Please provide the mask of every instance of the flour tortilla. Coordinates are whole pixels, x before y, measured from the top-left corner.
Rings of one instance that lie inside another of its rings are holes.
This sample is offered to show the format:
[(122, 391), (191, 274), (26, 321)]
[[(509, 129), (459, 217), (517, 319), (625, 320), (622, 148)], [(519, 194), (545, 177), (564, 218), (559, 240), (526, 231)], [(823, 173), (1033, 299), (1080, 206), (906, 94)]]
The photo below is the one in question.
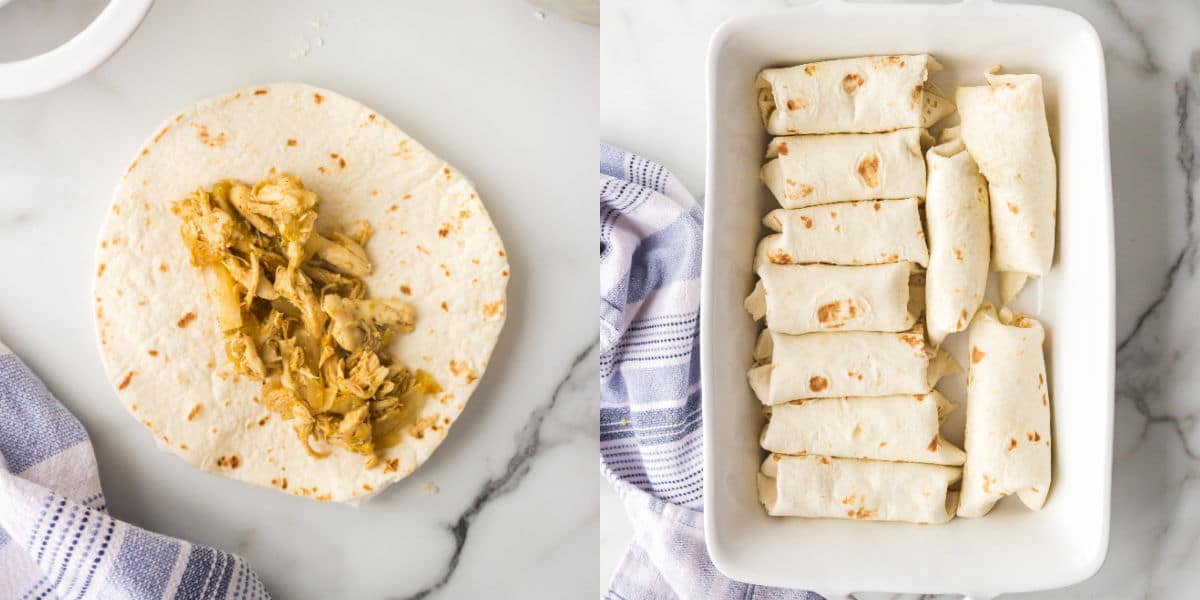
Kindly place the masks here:
[(767, 451), (785, 454), (803, 455), (808, 454), (853, 458), (955, 465), (964, 464), (964, 452), (941, 437), (939, 426), (956, 406), (935, 390), (928, 394), (803, 400), (772, 406), (769, 420), (760, 437), (760, 445)]
[(818, 263), (848, 265), (880, 264), (907, 261), (923, 266), (928, 265), (928, 252), (916, 198), (898, 200), (863, 202), (859, 201), (796, 209), (777, 209), (767, 214), (762, 223), (769, 229), (783, 234), (767, 236), (759, 245), (756, 257), (756, 268), (768, 262), (778, 264), (805, 264)]
[(905, 331), (913, 326), (916, 313), (910, 303), (910, 275), (915, 267), (910, 262), (853, 267), (826, 265), (780, 265), (765, 263), (758, 267), (760, 280), (744, 304), (755, 320), (765, 317), (769, 329), (783, 333), (799, 334), (817, 331)]
[(991, 202), (992, 252), (992, 270), (1001, 273), (1001, 301), (1006, 304), (1018, 293), (1028, 277), (1047, 275), (1052, 264), (1055, 241), (1056, 203), (1056, 165), (1046, 120), (1041, 77), (1033, 74), (1001, 75), (995, 66), (986, 75), (988, 85), (958, 88), (956, 97), (962, 119), (961, 130), (962, 139), (988, 183)]
[(1049, 395), (1043, 352), (1044, 331), (1039, 321), (1002, 309), (998, 315), (993, 306), (985, 305), (974, 318), (969, 331), (970, 357), (965, 445), (967, 453), (958, 517), (976, 517), (986, 515), (1001, 497), (1015, 492), (1028, 509), (1039, 510), (1044, 506), (1051, 482), (1051, 441)]
[(756, 82), (764, 125), (771, 135), (883, 132), (906, 128), (929, 127), (954, 111), (954, 106), (927, 77), (943, 67), (930, 55), (906, 55), (902, 56), (875, 56), (832, 60), (781, 68), (765, 69), (759, 73)]
[(888, 133), (814, 135), (779, 137), (770, 142), (766, 155), (767, 162), (760, 171), (761, 179), (784, 208), (797, 208), (843, 201), (905, 198), (925, 195), (925, 166), (922, 154), (922, 143), (930, 139), (924, 129), (905, 129)]
[(961, 477), (961, 469), (953, 466), (912, 463), (902, 463), (816, 456), (787, 456), (772, 453), (762, 464), (758, 478), (759, 497), (770, 516), (785, 516), (900, 521), (934, 524), (946, 523), (953, 518), (958, 493), (948, 490)]
[[(152, 432), (159, 445), (205, 471), (318, 500), (352, 501), (374, 493), (409, 474), (426, 461), (458, 417), (483, 374), (505, 319), (508, 270), (503, 244), (473, 186), (464, 176), (372, 110), (334, 92), (301, 84), (284, 83), (260, 86), (198, 103), (168, 120), (138, 153), (117, 186), (112, 207), (100, 234), (94, 296), (98, 335), (106, 370), (122, 404)], [(397, 446), (380, 451), (381, 464), (367, 471), (363, 457), (336, 446), (326, 459), (308, 456), (288, 422), (258, 403), (262, 384), (233, 374), (224, 351), (201, 271), (192, 266), (170, 204), (196, 189), (229, 177), (252, 183), (277, 172), (296, 174), (321, 197), (319, 231), (365, 219), (376, 229), (366, 248), (375, 272), (365, 279), (371, 297), (395, 297), (413, 303), (418, 315), (415, 332), (397, 336), (389, 351), (403, 364), (431, 372), (444, 391), (428, 400)]]
[(749, 383), (763, 405), (775, 405), (799, 399), (929, 393), (940, 378), (960, 368), (945, 351), (934, 353), (927, 351), (922, 324), (918, 325), (911, 330), (899, 333), (867, 332), (823, 332), (800, 335), (790, 335), (764, 330), (755, 349), (755, 360), (765, 363), (754, 367), (748, 372)]
[(930, 256), (926, 279), (926, 321), (931, 343), (938, 347), (949, 333), (965, 330), (984, 298), (990, 254), (989, 203), (986, 182), (958, 136), (958, 128), (948, 128), (943, 132), (942, 143), (927, 151), (928, 173), (928, 186), (925, 204)]

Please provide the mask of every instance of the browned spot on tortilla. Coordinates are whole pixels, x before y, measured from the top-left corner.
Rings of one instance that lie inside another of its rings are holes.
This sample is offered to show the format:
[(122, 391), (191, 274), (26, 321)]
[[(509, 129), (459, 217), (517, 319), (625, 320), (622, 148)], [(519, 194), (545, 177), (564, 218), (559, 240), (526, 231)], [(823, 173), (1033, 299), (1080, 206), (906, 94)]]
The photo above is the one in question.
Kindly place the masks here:
[(324, 101), (324, 97), (321, 94), (317, 93), (313, 93), (314, 101), (316, 104), (320, 104)]
[(924, 336), (917, 334), (903, 334), (899, 338), (911, 347), (915, 349), (919, 349), (924, 347)]
[(443, 264), (439, 264), (439, 266), (443, 271), (443, 272), (446, 277), (450, 277), (451, 275), (450, 271), (447, 266), (448, 265)]
[(423, 254), (428, 255), (430, 254), (430, 251), (422, 246), (422, 245), (418, 244), (416, 247), (417, 250)]
[(842, 229), (840, 224), (835, 226), (834, 230), (836, 233), (840, 233)]
[(811, 217), (805, 216), (800, 216), (801, 221), (803, 222), (806, 229), (811, 229), (813, 226), (813, 221)]
[(912, 106), (915, 107), (920, 103), (922, 97), (923, 89), (923, 84), (917, 84), (913, 89), (911, 93)]
[(831, 463), (827, 457), (823, 456), (819, 458), (819, 462), (822, 464), (827, 465), (831, 464)]
[(856, 494), (852, 494), (842, 498), (841, 501), (842, 504), (845, 505), (853, 504), (856, 498)]
[(106, 249), (108, 246), (108, 241), (106, 240), (102, 240), (100, 246), (101, 244), (101, 248)]
[(386, 473), (390, 473), (398, 471), (399, 463), (399, 459), (392, 459), (387, 461), (384, 471)]
[(881, 441), (879, 445), (880, 448), (885, 447), (887, 444), (887, 442), (885, 441)]
[(186, 419), (189, 421), (193, 420), (199, 413), (202, 409), (202, 404), (195, 404), (189, 411), (186, 416)]
[(337, 158), (339, 167), (340, 168), (344, 169), (345, 168), (347, 164), (344, 158)]
[(888, 66), (894, 66), (902, 68), (905, 66), (905, 61), (898, 56), (888, 56), (883, 59), (883, 63)]
[(509, 273), (507, 269), (501, 271), (501, 275), (504, 277), (508, 277), (509, 275)]
[(213, 361), (209, 361), (205, 364), (206, 368), (211, 370), (215, 367), (215, 363)]
[(1041, 440), (1041, 436), (1037, 431), (1033, 432), (1027, 433), (1027, 439), (1031, 442), (1037, 442)]
[(805, 74), (810, 76), (814, 75), (814, 74), (817, 69), (816, 65), (811, 64), (805, 66), (803, 70), (804, 70)]
[(448, 305), (447, 301), (442, 301), (440, 305), (443, 311), (445, 312), (449, 312)]
[(189, 446), (185, 443), (181, 443), (180, 445), (180, 449), (185, 450), (189, 450)]
[(326, 170), (324, 166), (318, 166), (318, 171), (323, 174), (326, 173)]
[(443, 173), (445, 177), (446, 180), (450, 180), (452, 176), (452, 172), (451, 171), (448, 167), (444, 167), (443, 169)]
[(985, 474), (981, 477), (983, 477), (982, 489), (985, 494), (991, 494), (991, 485), (995, 483), (995, 479), (992, 478)]
[(939, 437), (936, 433), (927, 446), (927, 451), (932, 452), (936, 452), (939, 447)]
[(1018, 214), (1020, 210), (1018, 206), (1010, 202), (1005, 203), (1012, 214)]
[(409, 285), (401, 285), (399, 289), (403, 294), (408, 295), (412, 295), (412, 291)]
[(853, 436), (857, 436), (861, 434), (863, 431), (861, 425), (857, 424), (856, 425), (853, 431)]
[(411, 200), (413, 196), (409, 193), (407, 193), (402, 196), (402, 200)]
[(501, 257), (505, 257), (506, 255), (505, 251), (503, 249), (499, 249), (501, 250), (498, 250), (498, 256)]
[(778, 249), (768, 250), (767, 256), (769, 261), (775, 264), (792, 264), (792, 258), (787, 253)]
[(158, 269), (160, 272), (164, 272), (168, 271), (168, 266), (164, 263), (160, 263)]
[(861, 75), (857, 73), (847, 74), (842, 80), (841, 85), (843, 91), (847, 94), (852, 94), (865, 83), (865, 78)]
[(1044, 384), (1044, 376), (1041, 372), (1038, 375), (1038, 386), (1039, 388), (1043, 386)]
[(368, 492), (370, 492), (374, 490), (374, 488), (369, 484), (366, 483), (362, 484), (362, 489)]
[(142, 299), (137, 302), (137, 306), (145, 306), (148, 302), (148, 300), (144, 299)]
[(779, 155), (784, 156), (788, 155), (788, 145), (785, 141), (779, 144), (777, 150)]
[(130, 384), (133, 378), (137, 374), (137, 370), (130, 370), (125, 376), (119, 384), (117, 388), (119, 390), (123, 390), (127, 388)]
[(505, 309), (505, 301), (502, 299), (484, 305), (482, 311), (485, 318), (490, 319), (495, 317), (503, 313)]
[(837, 211), (830, 211), (830, 216), (832, 219), (836, 219), (838, 215)]
[(1042, 395), (1042, 404), (1045, 406), (1049, 405), (1048, 404), (1048, 397), (1044, 392)]
[(171, 129), (170, 125), (163, 127), (155, 136), (153, 139), (153, 142), (156, 143)]
[(953, 248), (953, 252), (955, 256), (956, 260), (961, 261), (959, 262), (963, 261), (963, 257), (964, 257), (962, 250), (958, 248)]
[(189, 325), (192, 321), (196, 319), (196, 314), (193, 312), (188, 312), (180, 318), (177, 322), (177, 327), (183, 328)]
[(848, 511), (848, 516), (849, 516), (855, 519), (862, 520), (873, 518), (877, 514), (878, 510), (872, 510), (861, 506), (856, 510)]
[(1032, 231), (1032, 229), (1029, 234), (1031, 238), (1036, 238), (1036, 231)]
[(290, 147), (292, 147), (297, 146), (298, 142), (296, 139), (287, 139), (286, 141), (286, 145)]
[(1009, 444), (1007, 450), (1010, 452), (1016, 448), (1018, 444), (1017, 440), (1014, 438), (1010, 438)]
[(376, 119), (376, 115), (374, 113), (370, 113), (368, 116), (368, 120), (374, 121)]
[(439, 236), (444, 238), (448, 236), (449, 230), (449, 226), (446, 224), (442, 224), (441, 228), (439, 228), (437, 232)]
[(241, 463), (241, 458), (237, 454), (219, 457), (216, 462), (217, 466), (235, 469), (239, 467)]
[(867, 186), (873, 188), (878, 187), (879, 183), (879, 171), (880, 159), (877, 153), (872, 155), (861, 160), (857, 167), (857, 172), (860, 177)]
[(808, 107), (808, 102), (798, 99), (788, 99), (786, 103), (788, 110), (793, 111), (802, 109)]
[(104, 263), (100, 263), (98, 267), (96, 276), (98, 277), (102, 276), (106, 268), (106, 264)]
[(837, 320), (841, 310), (841, 301), (834, 301), (820, 306), (817, 311), (818, 321), (823, 324), (827, 324)]
[(982, 351), (976, 346), (972, 346), (971, 355), (971, 362), (976, 364), (980, 362), (986, 355), (986, 353)]
[(821, 392), (828, 388), (828, 380), (821, 376), (814, 376), (810, 378), (809, 385), (810, 390), (814, 392)]

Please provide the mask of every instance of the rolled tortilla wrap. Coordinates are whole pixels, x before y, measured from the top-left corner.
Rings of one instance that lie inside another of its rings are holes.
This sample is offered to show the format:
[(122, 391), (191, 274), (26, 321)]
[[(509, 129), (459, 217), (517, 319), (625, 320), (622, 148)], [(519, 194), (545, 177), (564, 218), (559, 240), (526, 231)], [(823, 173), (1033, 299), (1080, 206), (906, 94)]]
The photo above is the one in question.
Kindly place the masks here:
[(961, 141), (956, 138), (957, 127), (943, 132), (943, 143), (930, 149), (927, 154), (929, 175), (925, 206), (929, 240), (929, 267), (926, 273), (926, 321), (931, 343), (939, 346), (948, 334), (966, 329), (981, 302), (986, 288), (990, 249), (990, 242), (987, 185)]
[(941, 65), (930, 55), (860, 57), (817, 62), (790, 67), (765, 69), (759, 73), (756, 82), (764, 125), (771, 135), (871, 132), (884, 132), (907, 128), (929, 127), (954, 111), (954, 105), (926, 78), (942, 69)]
[(760, 445), (766, 450), (783, 454), (803, 455), (807, 454), (854, 458), (953, 465), (962, 465), (966, 456), (963, 451), (942, 438), (939, 429), (946, 416), (956, 407), (936, 390), (928, 394), (849, 398), (811, 399), (771, 406), (771, 416), (760, 437)]
[(1040, 75), (1000, 75), (995, 67), (986, 74), (988, 86), (958, 88), (956, 96), (962, 120), (961, 131), (962, 139), (988, 183), (991, 201), (992, 255), (992, 270), (1001, 272), (1001, 300), (1006, 304), (1020, 290), (1028, 276), (1043, 276), (1050, 270), (1054, 252), (1056, 209), (1056, 166), (1047, 124)]
[(770, 263), (760, 265), (758, 272), (760, 279), (751, 295), (746, 298), (745, 307), (756, 320), (765, 316), (768, 328), (782, 333), (797, 334), (826, 330), (859, 331), (904, 331), (912, 327), (916, 319), (911, 311), (909, 281), (913, 263), (895, 263), (857, 267), (822, 265), (778, 265)]
[(1038, 321), (1003, 309), (998, 316), (993, 306), (987, 305), (981, 308), (972, 322), (969, 333), (970, 359), (965, 443), (967, 455), (964, 471), (963, 492), (957, 514), (964, 517), (974, 517), (986, 515), (1001, 497), (1015, 492), (1028, 508), (1039, 511), (1043, 507), (1051, 481), (1051, 441), (1049, 401), (1043, 352), (1044, 331)]
[(749, 370), (748, 381), (763, 404), (776, 405), (798, 399), (928, 393), (942, 376), (953, 371), (957, 364), (947, 355), (931, 361), (926, 348), (922, 325), (918, 324), (914, 329), (899, 333), (867, 332), (825, 332), (791, 335), (765, 330), (755, 350), (755, 358), (766, 362)]
[(948, 489), (962, 476), (960, 467), (915, 463), (901, 463), (818, 456), (790, 456), (771, 454), (762, 464), (758, 478), (759, 496), (769, 515), (826, 518), (899, 521), (936, 524), (944, 523), (952, 519), (958, 493)]
[(766, 155), (767, 162), (760, 171), (761, 179), (784, 208), (794, 208), (854, 200), (895, 199), (925, 195), (925, 168), (922, 152), (922, 141), (930, 139), (925, 130), (913, 128), (874, 134), (841, 134), (777, 137), (770, 142)]
[(759, 245), (756, 257), (756, 268), (768, 262), (778, 264), (807, 264), (818, 263), (848, 265), (882, 264), (909, 261), (925, 267), (928, 263), (928, 252), (916, 198), (898, 200), (863, 202), (850, 202), (798, 209), (776, 209), (767, 214), (763, 221), (766, 227), (782, 235), (768, 235)]

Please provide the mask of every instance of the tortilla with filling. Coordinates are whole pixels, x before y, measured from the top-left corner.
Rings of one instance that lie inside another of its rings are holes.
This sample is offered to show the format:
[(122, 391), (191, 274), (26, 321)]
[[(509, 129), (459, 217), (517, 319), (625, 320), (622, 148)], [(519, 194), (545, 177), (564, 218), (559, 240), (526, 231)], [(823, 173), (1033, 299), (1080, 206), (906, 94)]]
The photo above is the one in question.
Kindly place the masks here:
[(905, 198), (925, 195), (925, 167), (921, 144), (930, 138), (924, 129), (911, 128), (887, 133), (814, 135), (779, 137), (773, 139), (768, 146), (765, 163), (760, 172), (761, 179), (784, 208), (798, 208), (844, 201)]
[(911, 330), (899, 333), (869, 332), (826, 332), (792, 335), (764, 330), (755, 349), (755, 361), (763, 363), (747, 372), (750, 385), (763, 404), (776, 405), (798, 399), (911, 394), (927, 394), (940, 378), (961, 368), (946, 351), (930, 352), (925, 343), (923, 325), (919, 324)]
[(955, 406), (936, 390), (927, 394), (874, 397), (811, 399), (771, 406), (769, 419), (761, 434), (760, 444), (766, 451), (796, 455), (815, 455), (952, 465), (962, 465), (965, 458), (963, 451), (941, 437), (939, 427)]
[(915, 463), (901, 463), (818, 456), (789, 456), (774, 453), (764, 460), (757, 478), (760, 499), (770, 516), (855, 519), (940, 524), (953, 519), (958, 492), (948, 490), (962, 476), (960, 467)]
[(1001, 300), (1006, 305), (1020, 290), (1029, 276), (1045, 276), (1050, 270), (1054, 252), (1056, 212), (1056, 165), (1046, 120), (1041, 77), (1033, 74), (998, 75), (998, 67), (993, 67), (986, 75), (988, 86), (958, 88), (956, 96), (961, 116), (961, 137), (988, 184), (991, 203), (992, 253), (992, 270), (1000, 272)]
[(970, 356), (965, 446), (967, 454), (958, 517), (976, 517), (986, 515), (1000, 498), (1014, 492), (1028, 508), (1039, 511), (1044, 505), (1051, 482), (1051, 441), (1049, 400), (1043, 351), (1044, 332), (1040, 322), (1002, 308), (999, 315), (991, 305), (985, 305), (974, 318), (969, 331)]
[(965, 330), (984, 297), (990, 256), (989, 203), (986, 182), (958, 136), (958, 128), (948, 128), (943, 132), (941, 144), (930, 149), (927, 154), (929, 175), (925, 209), (929, 240), (929, 266), (926, 272), (926, 322), (931, 343), (938, 347), (949, 333)]
[(932, 82), (927, 81), (928, 76), (941, 70), (942, 66), (930, 55), (905, 55), (901, 56), (877, 56), (841, 59), (804, 64), (791, 67), (765, 69), (759, 73), (756, 83), (764, 126), (771, 135), (885, 132), (903, 128), (930, 127), (954, 111), (954, 106)]
[[(471, 182), (374, 111), (344, 96), (308, 85), (287, 83), (259, 86), (201, 102), (170, 118), (139, 151), (115, 189), (112, 207), (100, 233), (94, 294), (97, 332), (106, 370), (123, 406), (152, 433), (158, 445), (203, 470), (296, 495), (322, 500), (351, 501), (369, 496), (413, 472), (437, 449), (478, 384), (505, 320), (509, 267), (501, 240)], [(193, 266), (171, 203), (225, 178), (253, 182), (283, 172), (297, 175), (321, 198), (318, 225), (344, 231), (363, 219), (376, 230), (364, 248), (375, 269), (364, 278), (370, 297), (403, 299), (416, 309), (416, 330), (393, 339), (388, 352), (402, 364), (430, 372), (444, 392), (426, 399), (396, 444), (378, 451), (379, 465), (367, 469), (362, 455), (334, 447), (325, 459), (309, 456), (289, 422), (260, 404), (263, 384), (235, 374), (225, 354), (213, 302), (206, 297), (204, 274)]]
[(916, 198), (898, 200), (842, 203), (797, 209), (775, 209), (762, 220), (767, 228), (782, 235), (769, 235), (760, 242), (756, 256), (756, 269), (765, 263), (784, 264), (809, 264), (862, 265), (892, 263), (907, 261), (925, 267), (928, 263), (928, 252)]
[(771, 330), (792, 335), (824, 330), (859, 331), (906, 331), (916, 322), (913, 309), (910, 303), (910, 275), (913, 269), (912, 263), (896, 263), (856, 267), (825, 265), (780, 265), (765, 263), (758, 267), (760, 280), (743, 304), (755, 320), (766, 318), (767, 325)]

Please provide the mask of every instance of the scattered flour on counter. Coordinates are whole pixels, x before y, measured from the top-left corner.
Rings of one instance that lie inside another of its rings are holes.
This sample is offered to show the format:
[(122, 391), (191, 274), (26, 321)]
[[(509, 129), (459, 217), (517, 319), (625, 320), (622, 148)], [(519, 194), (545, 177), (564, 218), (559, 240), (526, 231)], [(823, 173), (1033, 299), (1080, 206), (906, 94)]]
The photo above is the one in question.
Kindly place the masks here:
[(439, 487), (435, 483), (431, 482), (426, 482), (419, 488), (422, 495), (434, 495), (440, 492)]
[(546, 16), (544, 12), (542, 11), (536, 11), (532, 14), (537, 20), (541, 21), (545, 20)]

